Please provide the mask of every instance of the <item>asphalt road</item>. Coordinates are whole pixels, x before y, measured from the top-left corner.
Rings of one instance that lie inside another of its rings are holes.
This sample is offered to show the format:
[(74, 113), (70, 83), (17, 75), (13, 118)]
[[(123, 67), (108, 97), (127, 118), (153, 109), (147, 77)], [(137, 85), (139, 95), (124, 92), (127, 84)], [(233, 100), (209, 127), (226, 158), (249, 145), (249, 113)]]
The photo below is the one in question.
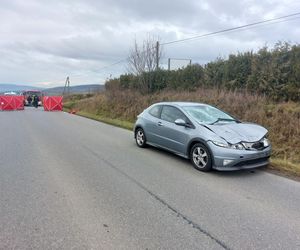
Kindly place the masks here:
[(210, 173), (202, 173), (194, 170), (188, 161), (153, 148), (141, 149), (135, 145), (132, 132), (66, 113), (49, 113), (34, 109), (17, 112), (0, 112), (0, 249), (300, 249), (300, 183), (258, 170), (227, 173), (214, 172)]

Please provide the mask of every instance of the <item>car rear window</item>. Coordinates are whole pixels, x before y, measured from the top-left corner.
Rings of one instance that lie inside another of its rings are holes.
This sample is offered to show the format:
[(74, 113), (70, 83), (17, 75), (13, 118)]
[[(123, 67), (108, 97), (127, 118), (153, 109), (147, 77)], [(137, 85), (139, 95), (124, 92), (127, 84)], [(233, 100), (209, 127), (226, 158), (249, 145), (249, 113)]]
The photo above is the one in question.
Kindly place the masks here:
[(155, 106), (149, 110), (149, 113), (153, 116), (157, 118), (161, 117), (160, 116), (160, 114), (161, 106)]

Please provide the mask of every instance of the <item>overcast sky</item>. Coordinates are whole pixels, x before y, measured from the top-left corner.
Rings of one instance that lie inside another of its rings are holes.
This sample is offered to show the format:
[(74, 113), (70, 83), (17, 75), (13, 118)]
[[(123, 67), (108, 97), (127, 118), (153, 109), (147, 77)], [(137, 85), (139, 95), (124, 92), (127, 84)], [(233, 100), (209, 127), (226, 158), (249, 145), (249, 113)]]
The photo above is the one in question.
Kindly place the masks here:
[[(294, 13), (300, 11), (300, 1), (292, 0), (195, 0), (112, 0), (108, 1), (100, 0), (0, 0), (0, 83), (15, 83), (49, 87), (63, 85), (66, 77), (70, 76), (71, 84), (103, 84), (108, 77), (116, 77), (121, 73), (126, 72), (126, 63), (103, 69), (103, 67), (127, 57), (135, 38), (140, 42), (149, 35), (160, 38), (161, 42), (166, 42), (237, 26)], [(299, 43), (300, 37), (300, 19), (294, 19), (290, 21), (261, 26), (250, 29), (164, 46), (164, 56), (161, 67), (165, 67), (168, 58), (190, 58), (194, 62), (203, 64), (220, 56), (225, 57), (230, 53), (248, 50), (256, 50), (265, 45), (273, 46), (278, 40)]]

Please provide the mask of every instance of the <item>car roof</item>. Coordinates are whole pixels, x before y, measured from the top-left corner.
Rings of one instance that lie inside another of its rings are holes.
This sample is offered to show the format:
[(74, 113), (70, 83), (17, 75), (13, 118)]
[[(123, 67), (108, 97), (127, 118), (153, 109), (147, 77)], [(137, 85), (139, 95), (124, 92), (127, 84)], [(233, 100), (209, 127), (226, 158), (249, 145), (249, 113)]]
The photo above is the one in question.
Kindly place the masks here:
[(208, 104), (193, 102), (160, 102), (158, 103), (153, 104), (156, 105), (171, 105), (180, 107), (191, 106), (199, 106), (197, 105), (201, 106), (199, 105), (204, 106), (202, 105), (208, 106)]

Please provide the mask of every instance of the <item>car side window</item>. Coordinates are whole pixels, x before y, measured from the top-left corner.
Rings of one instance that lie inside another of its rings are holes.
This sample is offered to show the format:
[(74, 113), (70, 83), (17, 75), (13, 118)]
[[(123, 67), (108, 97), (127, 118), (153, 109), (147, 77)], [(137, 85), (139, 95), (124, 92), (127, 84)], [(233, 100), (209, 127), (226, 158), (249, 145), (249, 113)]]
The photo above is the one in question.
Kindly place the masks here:
[(149, 113), (153, 116), (157, 118), (161, 117), (160, 116), (161, 106), (157, 105), (155, 106), (149, 110)]
[(178, 109), (174, 107), (170, 106), (163, 106), (161, 114), (161, 119), (166, 121), (174, 123), (176, 119), (181, 119), (185, 121), (187, 121), (187, 119), (185, 115)]

